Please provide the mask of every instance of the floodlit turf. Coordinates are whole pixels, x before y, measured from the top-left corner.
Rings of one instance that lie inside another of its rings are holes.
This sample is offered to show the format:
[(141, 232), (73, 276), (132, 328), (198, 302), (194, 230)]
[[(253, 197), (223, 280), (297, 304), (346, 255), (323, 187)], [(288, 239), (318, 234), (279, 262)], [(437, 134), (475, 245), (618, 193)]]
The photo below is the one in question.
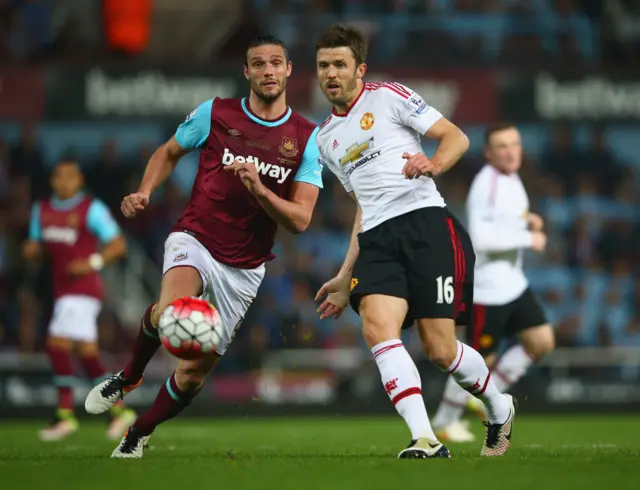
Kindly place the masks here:
[[(450, 445), (454, 460), (397, 461), (396, 455), (408, 442), (409, 436), (400, 419), (345, 418), (271, 419), (175, 420), (158, 429), (143, 460), (125, 461), (108, 459), (115, 443), (105, 440), (102, 425), (86, 424), (68, 440), (56, 443), (40, 443), (36, 438), (37, 425), (6, 422), (0, 425), (0, 488), (9, 490), (26, 489), (42, 490), (161, 489), (183, 490), (200, 489), (304, 490), (319, 489), (391, 490), (400, 489), (448, 490), (469, 489), (549, 490), (640, 489), (640, 416), (536, 418), (520, 416), (515, 422), (512, 448), (505, 458), (479, 458), (481, 441), (466, 445)], [(474, 420), (479, 433), (482, 427)]]

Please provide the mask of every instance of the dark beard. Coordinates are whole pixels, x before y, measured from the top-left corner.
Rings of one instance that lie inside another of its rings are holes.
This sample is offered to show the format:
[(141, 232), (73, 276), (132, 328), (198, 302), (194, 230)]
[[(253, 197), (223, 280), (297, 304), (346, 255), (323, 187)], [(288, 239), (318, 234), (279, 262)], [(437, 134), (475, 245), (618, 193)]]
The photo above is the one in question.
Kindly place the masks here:
[[(266, 104), (271, 104), (281, 96), (284, 92), (286, 88), (286, 80), (284, 80), (279, 89), (276, 93), (272, 93), (266, 94), (260, 91), (255, 89), (253, 90), (256, 95), (260, 100)], [(259, 85), (257, 88), (260, 89)]]

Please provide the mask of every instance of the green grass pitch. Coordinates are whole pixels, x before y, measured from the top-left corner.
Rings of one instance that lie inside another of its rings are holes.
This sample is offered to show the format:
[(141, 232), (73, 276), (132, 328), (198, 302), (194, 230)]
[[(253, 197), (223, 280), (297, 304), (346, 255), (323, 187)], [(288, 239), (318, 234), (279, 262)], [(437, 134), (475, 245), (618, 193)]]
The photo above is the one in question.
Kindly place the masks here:
[[(183, 490), (195, 489), (308, 490), (354, 489), (359, 490), (432, 489), (589, 490), (593, 489), (620, 490), (640, 488), (640, 416), (575, 416), (558, 417), (516, 417), (512, 446), (506, 457), (489, 459), (479, 457), (481, 440), (471, 444), (449, 446), (455, 458), (449, 460), (427, 460), (397, 461), (396, 454), (409, 442), (409, 435), (400, 418), (293, 418), (271, 419), (249, 418), (227, 419), (176, 419), (160, 427), (150, 440), (151, 446), (141, 461), (110, 460), (109, 455), (116, 444), (105, 439), (103, 425), (84, 423), (78, 432), (64, 442), (42, 443), (36, 439), (37, 424), (7, 421), (0, 424), (0, 487), (9, 490), (27, 489), (40, 490), (162, 489)], [(474, 420), (479, 436), (483, 427)]]

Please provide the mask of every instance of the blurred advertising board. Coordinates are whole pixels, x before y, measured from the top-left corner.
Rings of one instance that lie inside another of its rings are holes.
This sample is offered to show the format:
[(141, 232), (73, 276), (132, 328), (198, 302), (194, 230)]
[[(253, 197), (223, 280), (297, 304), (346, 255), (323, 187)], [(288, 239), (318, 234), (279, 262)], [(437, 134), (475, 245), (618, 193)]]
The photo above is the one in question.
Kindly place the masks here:
[(4, 70), (0, 69), (0, 119), (5, 119), (21, 121), (32, 120), (37, 120), (43, 117), (45, 112), (45, 77), (42, 71), (35, 69), (10, 69)]
[(612, 73), (592, 73), (574, 74), (539, 72), (532, 75), (517, 74), (505, 76), (500, 95), (500, 110), (507, 119), (517, 121), (605, 121), (640, 121), (640, 77), (629, 74), (619, 75)]
[[(77, 70), (54, 69), (47, 75), (47, 119), (119, 118), (163, 118), (172, 120), (181, 119), (201, 102), (213, 97), (238, 97), (248, 95), (248, 86), (240, 68), (235, 70), (195, 73), (176, 73), (159, 70), (130, 71), (119, 69), (93, 68), (85, 71)], [(430, 104), (459, 123), (479, 123), (493, 121), (498, 115), (498, 97), (494, 75), (488, 71), (464, 70), (449, 70), (419, 71), (391, 69), (393, 70), (372, 72), (367, 77), (367, 81), (394, 81), (405, 84), (414, 90)], [(330, 113), (330, 107), (320, 91), (315, 73), (295, 71), (288, 81), (288, 102), (295, 110), (323, 115)]]
[[(307, 366), (295, 368), (284, 358), (280, 369), (273, 365), (259, 370), (239, 373), (218, 373), (210, 378), (200, 396), (195, 399), (187, 414), (200, 416), (219, 415), (299, 415), (395, 414), (380, 383), (379, 375), (375, 364), (370, 359), (354, 367), (335, 365), (335, 356), (325, 368)], [(513, 388), (522, 413), (607, 413), (638, 412), (640, 408), (640, 386), (637, 373), (619, 372), (615, 369), (573, 368), (563, 374), (555, 373), (545, 365), (533, 372)], [(20, 363), (10, 362), (0, 353), (0, 419), (24, 417), (48, 417), (55, 408), (57, 392), (51, 382), (51, 374), (45, 357), (40, 355), (35, 363), (24, 357)], [(158, 390), (173, 370), (170, 365), (160, 372), (155, 370), (146, 374), (143, 385), (127, 396), (126, 403), (138, 410), (152, 405)], [(434, 412), (441, 398), (446, 377), (423, 359), (417, 363), (423, 382), (423, 393), (429, 411)], [(79, 414), (91, 384), (81, 379), (76, 386), (75, 401)], [(318, 356), (326, 356), (326, 352), (319, 352)], [(315, 353), (304, 350), (304, 354)]]
[(47, 77), (47, 118), (53, 119), (116, 118), (148, 119), (152, 118), (181, 119), (203, 101), (215, 97), (233, 97), (238, 95), (238, 90), (245, 87), (239, 83), (240, 72), (237, 76), (219, 75), (221, 76), (171, 74), (158, 70), (126, 71), (95, 68), (86, 71), (52, 70)]

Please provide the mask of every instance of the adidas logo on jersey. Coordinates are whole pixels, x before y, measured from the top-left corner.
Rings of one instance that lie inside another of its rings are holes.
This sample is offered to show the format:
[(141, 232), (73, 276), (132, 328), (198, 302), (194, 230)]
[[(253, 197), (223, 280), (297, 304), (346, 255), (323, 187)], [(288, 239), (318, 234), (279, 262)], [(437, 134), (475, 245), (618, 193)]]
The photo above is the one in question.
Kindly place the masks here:
[(229, 151), (230, 150), (225, 147), (221, 162), (224, 165), (231, 165), (235, 159), (242, 162), (253, 163), (259, 173), (277, 179), (278, 184), (282, 184), (287, 178), (292, 171), (292, 169), (260, 161), (256, 156), (249, 156), (245, 157), (243, 156), (235, 155)]

